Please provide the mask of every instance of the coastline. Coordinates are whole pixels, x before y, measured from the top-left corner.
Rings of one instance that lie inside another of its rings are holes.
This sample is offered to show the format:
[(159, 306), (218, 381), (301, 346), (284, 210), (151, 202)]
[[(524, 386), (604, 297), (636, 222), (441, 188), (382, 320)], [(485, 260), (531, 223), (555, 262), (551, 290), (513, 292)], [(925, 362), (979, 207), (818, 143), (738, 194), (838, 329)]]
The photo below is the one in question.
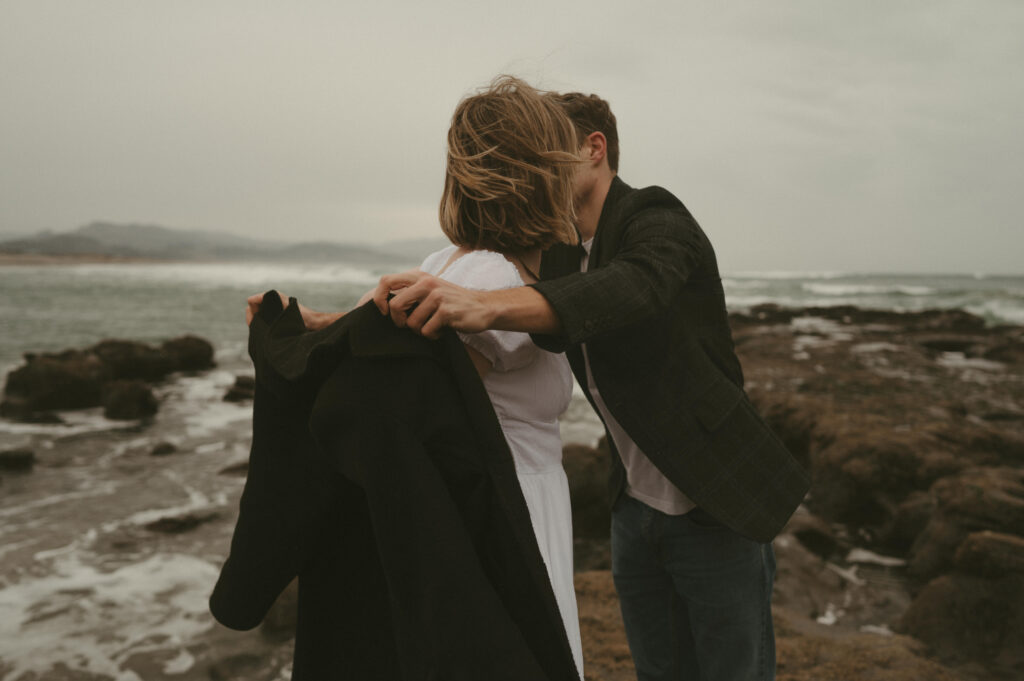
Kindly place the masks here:
[(28, 266), (51, 265), (100, 264), (162, 263), (170, 263), (179, 261), (140, 256), (122, 256), (103, 254), (70, 254), (64, 255), (42, 254), (23, 254), (0, 252), (0, 266), (16, 266), (21, 265)]

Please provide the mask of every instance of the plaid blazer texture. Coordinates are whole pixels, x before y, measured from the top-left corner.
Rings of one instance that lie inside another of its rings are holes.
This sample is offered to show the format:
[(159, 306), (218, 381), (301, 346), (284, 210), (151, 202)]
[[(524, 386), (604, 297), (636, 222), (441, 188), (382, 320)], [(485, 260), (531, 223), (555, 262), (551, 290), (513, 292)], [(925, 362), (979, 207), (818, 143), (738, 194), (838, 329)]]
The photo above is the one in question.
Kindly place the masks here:
[[(541, 281), (533, 286), (552, 304), (562, 324), (562, 335), (533, 337), (540, 346), (552, 351), (565, 351), (580, 386), (588, 385), (580, 344), (586, 343), (595, 381), (609, 410), (662, 473), (695, 503), (734, 531), (760, 542), (770, 542), (783, 527), (808, 490), (809, 477), (752, 407), (743, 389), (743, 376), (729, 329), (723, 289), (712, 244), (683, 204), (660, 186), (634, 190), (616, 176), (605, 201), (585, 273), (579, 272), (583, 250), (577, 246), (556, 246), (543, 255)], [(613, 454), (609, 485), (613, 504), (625, 486), (625, 472), (617, 453)]]

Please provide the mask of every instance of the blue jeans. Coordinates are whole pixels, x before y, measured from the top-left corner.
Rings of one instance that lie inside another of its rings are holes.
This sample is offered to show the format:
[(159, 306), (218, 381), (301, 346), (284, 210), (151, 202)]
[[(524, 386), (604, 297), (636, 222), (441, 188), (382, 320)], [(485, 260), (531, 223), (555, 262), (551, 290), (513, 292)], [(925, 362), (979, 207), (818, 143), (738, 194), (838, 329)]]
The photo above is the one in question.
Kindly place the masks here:
[(612, 570), (629, 643), (639, 681), (772, 681), (775, 677), (775, 645), (770, 605), (776, 563), (771, 545), (756, 543), (721, 525), (700, 508), (681, 516), (668, 516), (623, 493), (613, 508), (611, 537)]

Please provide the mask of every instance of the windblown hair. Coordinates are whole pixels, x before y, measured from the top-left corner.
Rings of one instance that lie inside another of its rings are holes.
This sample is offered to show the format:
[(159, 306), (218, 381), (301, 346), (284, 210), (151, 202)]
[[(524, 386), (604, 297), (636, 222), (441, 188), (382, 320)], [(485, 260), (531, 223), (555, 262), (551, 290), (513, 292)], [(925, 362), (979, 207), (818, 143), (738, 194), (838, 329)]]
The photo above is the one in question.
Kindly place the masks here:
[(573, 175), (579, 161), (574, 127), (559, 104), (521, 80), (510, 76), (499, 76), (486, 89), (463, 99), (454, 112), (448, 135), (447, 173), (439, 211), (442, 230), (454, 244), (471, 249), (484, 249), (513, 254), (538, 248), (545, 249), (557, 243), (577, 243), (573, 206)]
[(619, 143), (616, 119), (610, 108), (608, 102), (593, 94), (588, 95), (577, 92), (559, 94), (553, 93), (549, 95), (561, 104), (575, 127), (580, 145), (592, 132), (600, 132), (605, 136), (607, 143), (607, 157), (610, 169), (617, 172), (619, 159)]

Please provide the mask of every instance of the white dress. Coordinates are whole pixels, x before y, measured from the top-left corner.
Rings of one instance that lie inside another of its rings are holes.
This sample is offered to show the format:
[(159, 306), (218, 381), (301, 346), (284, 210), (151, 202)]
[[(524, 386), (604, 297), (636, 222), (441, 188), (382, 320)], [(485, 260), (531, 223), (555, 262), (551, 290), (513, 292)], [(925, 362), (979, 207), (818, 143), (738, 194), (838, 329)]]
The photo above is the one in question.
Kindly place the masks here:
[[(536, 537), (548, 573), (581, 679), (583, 675), (582, 647), (573, 577), (573, 537), (568, 483), (562, 464), (562, 451), (558, 418), (568, 407), (572, 391), (572, 375), (564, 355), (546, 352), (534, 345), (528, 333), (489, 330), (474, 334), (459, 334), (464, 343), (486, 357), (494, 365), (482, 380), (510, 449)], [(523, 286), (524, 282), (515, 266), (499, 253), (480, 250), (464, 254), (440, 273), (440, 278), (468, 289), (491, 290)], [(420, 269), (436, 276), (457, 250), (454, 245), (427, 256)]]

